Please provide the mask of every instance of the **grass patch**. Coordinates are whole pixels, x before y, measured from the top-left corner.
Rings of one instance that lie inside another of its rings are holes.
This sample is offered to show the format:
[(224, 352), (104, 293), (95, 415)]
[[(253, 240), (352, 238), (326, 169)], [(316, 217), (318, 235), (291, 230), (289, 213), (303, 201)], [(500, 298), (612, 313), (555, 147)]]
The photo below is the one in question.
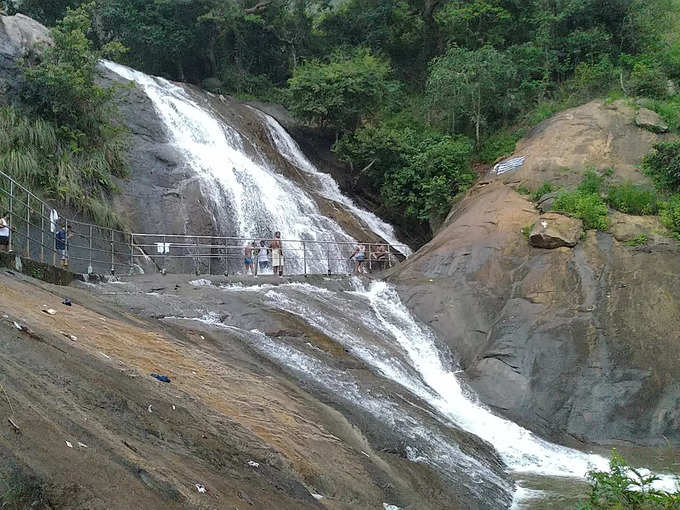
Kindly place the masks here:
[(626, 245), (636, 247), (643, 246), (647, 244), (648, 240), (648, 238), (646, 234), (640, 234), (640, 235), (631, 240), (625, 242)]
[(583, 177), (581, 184), (577, 187), (577, 191), (588, 194), (589, 193), (599, 193), (602, 189), (605, 177), (599, 174), (593, 169), (587, 169)]
[(659, 209), (659, 200), (655, 191), (646, 187), (632, 184), (631, 182), (626, 182), (625, 184), (610, 186), (608, 192), (606, 200), (610, 207), (627, 214), (638, 215), (654, 215), (658, 213)]
[(0, 477), (0, 507), (4, 510), (11, 510), (38, 509), (51, 508), (43, 487), (41, 480), (16, 465), (11, 465), (8, 475)]
[(517, 190), (518, 193), (526, 196), (531, 195), (531, 191), (524, 185), (520, 185)]
[(603, 200), (598, 193), (593, 193), (580, 190), (572, 192), (562, 192), (557, 195), (553, 205), (554, 210), (582, 220), (585, 228), (589, 229), (606, 230), (609, 226), (607, 205)]
[(528, 240), (533, 229), (535, 224), (532, 223), (532, 224), (526, 226), (521, 229), (521, 232), (524, 237)]
[(530, 199), (534, 202), (538, 202), (543, 195), (550, 193), (554, 190), (552, 183), (546, 181), (536, 190), (530, 194)]

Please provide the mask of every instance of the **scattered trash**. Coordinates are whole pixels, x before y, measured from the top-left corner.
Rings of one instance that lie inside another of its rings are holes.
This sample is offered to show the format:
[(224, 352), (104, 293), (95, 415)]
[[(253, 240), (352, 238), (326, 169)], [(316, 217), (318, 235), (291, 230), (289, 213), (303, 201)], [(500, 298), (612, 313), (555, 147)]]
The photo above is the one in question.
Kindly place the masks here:
[(176, 410), (176, 406), (174, 405), (172, 405), (172, 409), (175, 410)]
[(162, 382), (169, 383), (171, 382), (170, 378), (166, 377), (168, 376), (163, 376), (155, 373), (151, 373), (150, 375), (158, 380)]
[(68, 338), (72, 341), (76, 342), (79, 339), (74, 335), (69, 335)]
[(259, 463), (256, 462), (251, 460), (252, 461), (248, 461), (248, 465), (252, 467), (257, 468), (259, 467)]
[(111, 359), (111, 357), (104, 353), (100, 351), (99, 353), (103, 356), (108, 359)]
[(69, 298), (65, 298), (63, 302), (61, 303), (67, 306), (72, 306), (72, 302)]
[(65, 441), (65, 442), (67, 446), (67, 447), (72, 448), (73, 448), (73, 446), (71, 442), (67, 441)]
[(89, 447), (85, 444), (81, 442), (78, 442), (78, 446), (82, 448), (87, 448)]
[(203, 340), (205, 340), (205, 337), (202, 335), (200, 335), (200, 339)]
[(152, 407), (150, 404), (148, 407), (148, 412), (151, 413), (152, 413)]
[(8, 421), (15, 431), (15, 433), (20, 434), (21, 432), (21, 431), (17, 424), (10, 418), (8, 418)]
[(370, 458), (369, 454), (365, 453), (367, 452), (361, 451), (361, 455), (362, 454), (367, 457)]
[(56, 315), (56, 310), (49, 308), (51, 309), (43, 309), (42, 311), (50, 315)]
[(320, 500), (324, 498), (324, 496), (320, 494), (312, 493), (310, 491), (311, 496), (315, 498), (316, 500)]
[(22, 330), (22, 327), (15, 321), (13, 321), (13, 324), (16, 329), (20, 331)]
[(201, 484), (195, 484), (195, 486), (198, 492), (201, 493), (206, 493), (206, 487)]
[(386, 503), (383, 503), (383, 506), (384, 510), (402, 510), (401, 508), (395, 505), (391, 505)]

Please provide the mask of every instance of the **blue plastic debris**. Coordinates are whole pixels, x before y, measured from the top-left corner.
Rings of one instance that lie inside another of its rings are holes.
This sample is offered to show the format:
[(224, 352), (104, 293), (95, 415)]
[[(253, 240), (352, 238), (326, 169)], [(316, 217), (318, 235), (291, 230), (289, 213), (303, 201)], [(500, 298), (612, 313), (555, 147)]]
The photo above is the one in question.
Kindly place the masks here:
[(158, 374), (152, 373), (150, 375), (158, 380), (162, 382), (170, 383), (171, 381), (167, 376), (163, 376)]

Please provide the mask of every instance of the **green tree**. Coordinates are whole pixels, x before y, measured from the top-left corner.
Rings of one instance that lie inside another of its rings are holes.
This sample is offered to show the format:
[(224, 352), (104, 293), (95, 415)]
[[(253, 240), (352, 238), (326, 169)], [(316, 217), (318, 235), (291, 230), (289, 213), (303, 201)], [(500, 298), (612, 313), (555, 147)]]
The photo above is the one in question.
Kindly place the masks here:
[[(427, 94), (433, 109), (439, 109), (449, 113), (453, 119), (458, 110), (473, 124), (476, 143), (480, 144), (482, 127), (490, 121), (492, 113), (503, 113), (509, 89), (513, 89), (517, 72), (513, 64), (507, 56), (490, 46), (485, 46), (476, 51), (457, 47), (450, 48), (444, 56), (433, 59), (427, 83)], [(455, 122), (451, 121), (452, 133), (455, 133)]]
[(288, 103), (292, 111), (298, 118), (326, 127), (332, 127), (339, 131), (350, 131), (358, 127), (361, 119), (376, 112), (386, 91), (387, 80), (391, 70), (389, 63), (372, 55), (368, 50), (359, 50), (350, 55), (335, 53), (327, 64), (315, 59), (298, 66), (289, 83), (290, 98)]

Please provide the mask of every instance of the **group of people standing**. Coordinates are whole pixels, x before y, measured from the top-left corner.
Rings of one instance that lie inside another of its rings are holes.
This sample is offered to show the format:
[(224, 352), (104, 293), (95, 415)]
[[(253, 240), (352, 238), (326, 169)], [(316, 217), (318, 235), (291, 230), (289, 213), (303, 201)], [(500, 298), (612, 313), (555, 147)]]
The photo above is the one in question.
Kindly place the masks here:
[(356, 274), (360, 273), (367, 274), (367, 271), (365, 262), (369, 259), (371, 263), (376, 265), (378, 268), (383, 269), (385, 264), (388, 260), (389, 255), (384, 244), (375, 245), (375, 248), (367, 255), (366, 251), (370, 248), (371, 244), (358, 244), (349, 259), (354, 261), (354, 273)]
[(281, 234), (277, 231), (267, 246), (266, 240), (261, 240), (259, 246), (253, 241), (248, 243), (244, 250), (244, 262), (246, 274), (256, 275), (268, 270), (270, 266), (270, 255), (271, 257), (271, 266), (274, 275), (283, 276), (283, 268), (284, 262), (282, 245), (281, 240)]

